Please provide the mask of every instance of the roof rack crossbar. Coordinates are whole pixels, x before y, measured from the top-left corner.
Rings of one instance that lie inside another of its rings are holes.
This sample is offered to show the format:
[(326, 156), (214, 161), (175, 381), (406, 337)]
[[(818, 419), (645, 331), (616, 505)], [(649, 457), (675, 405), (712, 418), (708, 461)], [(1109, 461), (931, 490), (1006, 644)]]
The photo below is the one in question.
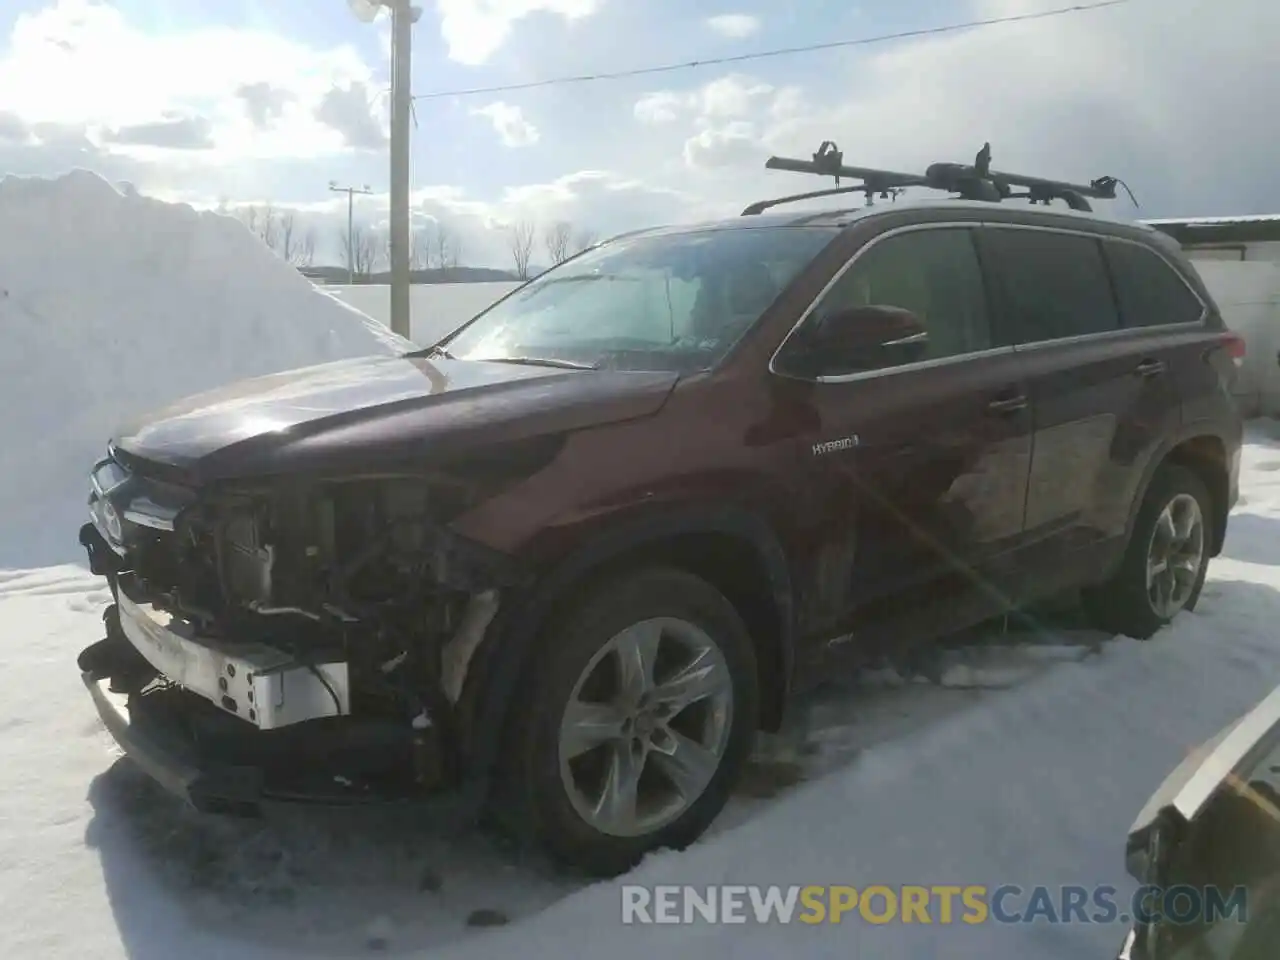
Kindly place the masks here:
[[(1081, 184), (991, 170), (991, 146), (987, 142), (976, 156), (973, 165), (945, 162), (931, 164), (923, 175), (871, 168), (844, 165), (842, 153), (833, 141), (825, 141), (809, 160), (774, 156), (765, 163), (766, 168), (835, 178), (838, 189), (801, 194), (753, 203), (741, 215), (755, 215), (775, 205), (841, 193), (863, 192), (869, 206), (877, 195), (885, 199), (895, 199), (906, 188), (921, 187), (956, 194), (962, 199), (995, 202), (1011, 199), (1027, 199), (1030, 203), (1047, 205), (1056, 200), (1064, 201), (1071, 209), (1087, 212), (1092, 209), (1088, 199), (1115, 200), (1117, 185), (1123, 183), (1115, 177), (1106, 176)], [(862, 181), (856, 185), (840, 186), (841, 178)], [(1025, 189), (1025, 193), (1013, 194), (1014, 187)]]

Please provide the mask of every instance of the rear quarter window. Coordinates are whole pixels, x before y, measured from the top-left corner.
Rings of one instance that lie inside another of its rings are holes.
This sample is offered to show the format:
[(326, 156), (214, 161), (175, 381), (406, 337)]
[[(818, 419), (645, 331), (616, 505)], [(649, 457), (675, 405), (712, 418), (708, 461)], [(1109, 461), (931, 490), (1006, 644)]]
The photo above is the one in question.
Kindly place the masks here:
[(1197, 323), (1203, 318), (1204, 306), (1185, 281), (1165, 259), (1150, 249), (1136, 244), (1108, 240), (1104, 245), (1111, 271), (1123, 325), (1127, 327), (1141, 327), (1171, 324)]

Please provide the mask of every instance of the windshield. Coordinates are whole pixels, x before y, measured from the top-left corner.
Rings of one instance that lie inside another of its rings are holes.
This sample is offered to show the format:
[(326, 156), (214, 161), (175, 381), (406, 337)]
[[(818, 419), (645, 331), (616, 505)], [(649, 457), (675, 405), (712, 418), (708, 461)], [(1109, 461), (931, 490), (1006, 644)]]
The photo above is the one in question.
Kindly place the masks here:
[(797, 273), (835, 236), (835, 229), (804, 227), (753, 227), (622, 238), (602, 245), (532, 280), (436, 347), (456, 359), (538, 363), (566, 366), (692, 372), (713, 367), (760, 317)]

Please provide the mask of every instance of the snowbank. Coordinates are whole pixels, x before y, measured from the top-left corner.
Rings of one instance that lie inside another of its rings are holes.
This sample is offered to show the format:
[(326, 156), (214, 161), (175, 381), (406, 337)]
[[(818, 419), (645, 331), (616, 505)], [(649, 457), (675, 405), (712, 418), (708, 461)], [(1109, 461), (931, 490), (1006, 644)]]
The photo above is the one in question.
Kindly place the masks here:
[(10, 177), (0, 180), (0, 474), (0, 567), (37, 565), (77, 557), (76, 532), (82, 518), (86, 471), (120, 421), (193, 393), (234, 380), (303, 365), (403, 348), (405, 344), (379, 324), (322, 292), (271, 253), (235, 219), (120, 191), (95, 174), (79, 170), (54, 180)]

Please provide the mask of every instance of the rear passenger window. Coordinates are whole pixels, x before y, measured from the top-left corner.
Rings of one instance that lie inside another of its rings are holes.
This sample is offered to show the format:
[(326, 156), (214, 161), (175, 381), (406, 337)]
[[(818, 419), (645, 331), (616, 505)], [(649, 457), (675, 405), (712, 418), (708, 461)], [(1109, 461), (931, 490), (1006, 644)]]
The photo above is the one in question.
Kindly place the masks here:
[(1015, 343), (1031, 343), (1112, 331), (1120, 328), (1119, 317), (1100, 243), (1094, 238), (1049, 231), (990, 227), (984, 230), (984, 242), (1002, 287), (1010, 333)]
[(1135, 244), (1107, 241), (1105, 245), (1124, 327), (1138, 327), (1199, 322), (1203, 314), (1203, 304), (1171, 266), (1155, 252)]

